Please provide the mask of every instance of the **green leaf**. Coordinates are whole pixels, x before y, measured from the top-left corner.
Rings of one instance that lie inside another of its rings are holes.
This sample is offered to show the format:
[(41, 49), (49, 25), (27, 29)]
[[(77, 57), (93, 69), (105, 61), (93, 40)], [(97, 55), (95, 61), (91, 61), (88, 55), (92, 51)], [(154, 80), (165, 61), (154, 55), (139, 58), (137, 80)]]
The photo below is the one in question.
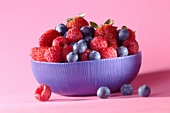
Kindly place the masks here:
[(103, 24), (110, 24), (111, 20), (109, 19)]
[(128, 28), (125, 26), (121, 26), (123, 27), (121, 28), (126, 30)]
[(86, 13), (80, 13), (79, 16), (83, 18), (84, 18), (84, 17)]
[(98, 25), (94, 22), (91, 21), (89, 22), (92, 27), (97, 28), (98, 28)]

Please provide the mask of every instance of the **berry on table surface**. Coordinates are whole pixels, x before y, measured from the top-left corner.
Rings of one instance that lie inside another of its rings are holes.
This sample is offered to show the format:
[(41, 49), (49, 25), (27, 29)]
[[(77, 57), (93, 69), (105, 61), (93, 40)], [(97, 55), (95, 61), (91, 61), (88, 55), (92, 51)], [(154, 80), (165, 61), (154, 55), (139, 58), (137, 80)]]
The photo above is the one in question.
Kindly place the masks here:
[(144, 97), (148, 97), (150, 95), (151, 91), (150, 87), (147, 85), (143, 85), (138, 88), (138, 92), (139, 96)]
[(57, 37), (60, 36), (60, 33), (54, 29), (51, 29), (47, 31), (39, 38), (39, 46), (42, 47), (47, 47), (45, 46), (51, 47), (52, 45), (53, 40)]
[(80, 30), (78, 29), (69, 29), (67, 33), (66, 37), (70, 43), (79, 41), (80, 40), (84, 37), (83, 36)]
[(50, 62), (61, 62), (62, 60), (62, 48), (60, 47), (55, 46), (51, 47), (46, 51), (44, 55), (47, 61)]
[(118, 57), (123, 57), (128, 55), (129, 53), (128, 54), (128, 49), (126, 47), (122, 46), (120, 46), (117, 50)]
[(133, 92), (134, 91), (132, 86), (129, 84), (124, 84), (123, 86), (122, 84), (120, 91), (122, 95), (131, 95)]
[(68, 62), (76, 62), (78, 59), (78, 54), (75, 52), (72, 52), (68, 53), (66, 57)]
[(107, 47), (108, 47), (108, 43), (107, 42), (104, 38), (100, 37), (94, 37), (90, 42), (90, 48), (93, 50), (99, 51)]
[(51, 90), (49, 86), (44, 84), (40, 84), (35, 91), (35, 94), (34, 95), (37, 100), (42, 101), (46, 101), (50, 99), (51, 95)]
[(117, 57), (117, 53), (116, 49), (115, 49), (112, 47), (108, 47), (103, 49), (100, 51), (100, 54), (102, 59), (112, 58), (116, 58)]
[(94, 50), (92, 50), (89, 55), (89, 60), (97, 60), (101, 59), (101, 56), (99, 52)]
[(68, 30), (68, 29), (65, 25), (61, 23), (62, 24), (58, 24), (56, 28), (57, 31), (62, 35), (64, 35)]
[(109, 97), (111, 93), (109, 88), (105, 86), (100, 87), (97, 91), (97, 96), (102, 99), (105, 99)]
[(44, 54), (48, 49), (50, 47), (35, 47), (31, 49), (30, 54), (31, 58), (36, 61), (47, 62), (46, 57), (45, 59)]

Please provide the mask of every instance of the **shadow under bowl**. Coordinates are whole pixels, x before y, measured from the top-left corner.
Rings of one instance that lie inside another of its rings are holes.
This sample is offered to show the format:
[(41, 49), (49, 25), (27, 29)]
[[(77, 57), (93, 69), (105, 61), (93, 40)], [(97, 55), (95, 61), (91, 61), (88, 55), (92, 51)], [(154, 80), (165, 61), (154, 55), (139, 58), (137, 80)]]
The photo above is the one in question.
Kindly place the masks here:
[(42, 62), (31, 60), (31, 64), (33, 73), (35, 77), (39, 84), (45, 84), (49, 85), (53, 93), (54, 93), (66, 96), (85, 96), (96, 95), (98, 88), (102, 86), (106, 86), (110, 89), (112, 93), (118, 91), (123, 84), (127, 83), (131, 83), (137, 75), (140, 69), (141, 65), (142, 57), (141, 52), (137, 53), (137, 54), (124, 57), (120, 57), (109, 59), (105, 59), (90, 61), (86, 61), (67, 63), (60, 63)]

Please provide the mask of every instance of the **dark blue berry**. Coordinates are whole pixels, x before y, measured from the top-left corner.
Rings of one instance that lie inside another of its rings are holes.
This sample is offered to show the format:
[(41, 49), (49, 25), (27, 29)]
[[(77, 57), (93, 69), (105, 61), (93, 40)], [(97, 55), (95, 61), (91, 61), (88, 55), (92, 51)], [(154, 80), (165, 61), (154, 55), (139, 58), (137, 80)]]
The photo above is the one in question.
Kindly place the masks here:
[(150, 95), (151, 91), (150, 87), (146, 85), (143, 85), (138, 88), (138, 92), (139, 96), (144, 97), (148, 97)]
[(100, 53), (94, 50), (92, 50), (89, 55), (89, 59), (92, 60), (97, 60), (101, 59), (101, 57)]
[(124, 84), (123, 86), (122, 84), (120, 91), (122, 94), (123, 95), (131, 95), (133, 92), (133, 87), (129, 84)]
[(95, 29), (91, 26), (87, 26), (89, 27), (91, 32), (90, 36), (93, 37), (94, 37), (94, 33)]
[(84, 37), (86, 36), (90, 36), (91, 35), (91, 31), (89, 27), (88, 26), (84, 26), (80, 29)]
[(67, 32), (64, 33), (66, 34), (62, 35), (66, 38)]
[(75, 52), (72, 52), (68, 53), (66, 57), (68, 62), (76, 62), (78, 59), (78, 54)]
[(85, 37), (84, 38), (84, 39), (87, 43), (88, 45), (92, 39), (92, 37), (91, 36), (87, 36)]
[(118, 48), (117, 52), (119, 57), (123, 57), (128, 55), (129, 53), (127, 48), (123, 46), (122, 46), (118, 47)]
[(102, 99), (105, 99), (109, 97), (111, 92), (110, 93), (110, 89), (108, 87), (104, 86), (100, 87), (97, 91), (97, 96)]
[(61, 23), (62, 24), (57, 25), (56, 30), (62, 35), (64, 35), (68, 30), (68, 29), (65, 25)]
[(124, 29), (123, 29), (119, 31), (118, 34), (118, 39), (121, 40), (125, 40), (129, 37), (129, 33), (128, 30)]

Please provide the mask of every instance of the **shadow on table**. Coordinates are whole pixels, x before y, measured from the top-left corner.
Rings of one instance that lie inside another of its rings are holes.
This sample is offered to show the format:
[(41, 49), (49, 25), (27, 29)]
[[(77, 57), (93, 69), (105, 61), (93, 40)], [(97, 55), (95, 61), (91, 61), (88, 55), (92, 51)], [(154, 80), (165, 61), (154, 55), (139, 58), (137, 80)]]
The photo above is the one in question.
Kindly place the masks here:
[(152, 72), (138, 75), (131, 84), (133, 86), (134, 90), (134, 94), (129, 96), (123, 96), (119, 93), (112, 94), (111, 97), (126, 98), (140, 97), (139, 96), (137, 91), (140, 86), (145, 84), (149, 86), (150, 86), (151, 90), (151, 94), (150, 97), (170, 97), (170, 70), (161, 70), (163, 71)]

